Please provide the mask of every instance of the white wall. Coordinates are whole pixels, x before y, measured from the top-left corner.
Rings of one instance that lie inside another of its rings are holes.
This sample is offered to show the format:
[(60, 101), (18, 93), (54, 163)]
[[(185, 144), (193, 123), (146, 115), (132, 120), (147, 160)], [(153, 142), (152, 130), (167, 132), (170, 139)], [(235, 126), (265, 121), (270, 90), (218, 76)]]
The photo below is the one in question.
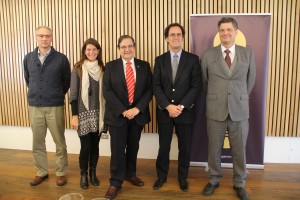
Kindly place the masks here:
[[(300, 163), (300, 138), (278, 137), (265, 137), (265, 142), (264, 163)], [(0, 126), (0, 148), (13, 149), (27, 150), (31, 150), (32, 142), (32, 136), (31, 129), (27, 127), (22, 127)], [(140, 144), (140, 148), (138, 158), (156, 159), (158, 151), (158, 134), (148, 134), (142, 134)], [(68, 153), (78, 154), (80, 149), (80, 143), (77, 134), (75, 130), (66, 130), (66, 137)], [(100, 155), (105, 156), (110, 156), (110, 139), (101, 139), (100, 144)], [(170, 155), (171, 159), (173, 160), (177, 159), (178, 154), (177, 145), (177, 139), (175, 135), (173, 138)], [(55, 152), (55, 146), (51, 136), (50, 132), (48, 132), (46, 139), (47, 150), (51, 152)]]

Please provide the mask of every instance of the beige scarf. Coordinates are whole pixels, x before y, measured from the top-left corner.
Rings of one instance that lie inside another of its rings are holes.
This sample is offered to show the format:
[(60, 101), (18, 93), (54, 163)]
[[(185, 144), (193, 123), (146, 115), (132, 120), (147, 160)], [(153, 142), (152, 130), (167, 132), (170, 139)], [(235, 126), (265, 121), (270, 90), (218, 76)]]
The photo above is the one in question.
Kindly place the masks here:
[(88, 74), (89, 75), (96, 81), (99, 82), (100, 79), (101, 69), (98, 64), (98, 60), (91, 62), (87, 60), (83, 62), (82, 69), (82, 84), (81, 97), (84, 105), (87, 110), (89, 110), (89, 106), (88, 93), (89, 87), (90, 85), (89, 78)]

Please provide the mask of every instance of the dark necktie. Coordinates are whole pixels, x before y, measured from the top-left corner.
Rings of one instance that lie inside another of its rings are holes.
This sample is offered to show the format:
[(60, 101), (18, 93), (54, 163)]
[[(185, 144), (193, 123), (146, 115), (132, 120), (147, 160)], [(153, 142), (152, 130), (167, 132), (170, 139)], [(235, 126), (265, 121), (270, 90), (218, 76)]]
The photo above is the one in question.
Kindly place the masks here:
[(225, 61), (230, 69), (231, 66), (231, 59), (229, 55), (230, 51), (231, 50), (227, 49), (224, 51), (226, 53), (225, 60)]
[(127, 62), (126, 65), (126, 81), (128, 92), (128, 100), (131, 105), (133, 102), (134, 97), (135, 83), (134, 75), (133, 70), (131, 66), (131, 62)]

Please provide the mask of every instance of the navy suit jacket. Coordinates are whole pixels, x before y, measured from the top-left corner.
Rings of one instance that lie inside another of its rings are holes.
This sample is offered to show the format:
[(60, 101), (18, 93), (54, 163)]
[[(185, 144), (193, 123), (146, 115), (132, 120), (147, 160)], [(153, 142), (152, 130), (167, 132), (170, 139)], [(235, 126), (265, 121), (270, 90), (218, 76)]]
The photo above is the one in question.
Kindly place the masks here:
[(137, 124), (142, 126), (149, 122), (150, 122), (149, 104), (151, 100), (153, 95), (152, 86), (152, 75), (149, 63), (145, 61), (134, 58), (134, 63), (136, 70), (136, 82), (134, 96), (134, 100), (131, 106), (129, 103), (128, 98), (128, 94), (125, 75), (123, 65), (122, 59), (121, 58), (111, 61), (106, 64), (106, 68), (104, 73), (103, 82), (103, 95), (106, 101), (105, 110), (104, 120), (105, 124), (113, 126), (121, 126), (125, 124), (127, 118), (123, 117), (122, 113), (127, 110), (131, 108), (136, 107), (141, 111), (133, 120), (135, 120)]
[[(159, 56), (155, 59), (155, 63), (153, 75), (153, 91), (157, 101), (157, 111), (156, 113), (158, 122), (163, 123), (167, 123), (174, 119), (175, 122), (181, 124), (186, 124), (193, 123), (195, 119), (195, 108), (194, 104), (200, 88), (201, 86), (201, 71), (200, 64), (198, 56), (194, 55), (183, 50), (180, 58), (176, 76), (173, 85), (172, 76), (171, 55), (169, 51)], [(169, 104), (173, 104), (177, 105), (180, 104), (185, 106), (182, 114), (175, 118), (169, 118), (169, 114), (166, 108)]]

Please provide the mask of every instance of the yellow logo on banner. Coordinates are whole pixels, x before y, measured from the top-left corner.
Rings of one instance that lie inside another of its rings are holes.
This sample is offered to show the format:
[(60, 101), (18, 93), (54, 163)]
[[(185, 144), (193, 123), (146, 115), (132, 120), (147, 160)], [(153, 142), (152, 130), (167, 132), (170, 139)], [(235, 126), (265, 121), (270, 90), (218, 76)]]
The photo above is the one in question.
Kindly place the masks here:
[[(239, 30), (237, 30), (237, 34), (235, 39), (236, 39), (235, 43), (238, 45), (245, 47), (246, 47), (246, 39), (243, 33)], [(221, 41), (220, 40), (219, 33), (217, 33), (214, 38), (214, 47), (220, 45)]]
[(226, 130), (225, 138), (224, 139), (223, 148), (226, 149), (230, 149), (230, 144), (229, 139), (228, 130)]

